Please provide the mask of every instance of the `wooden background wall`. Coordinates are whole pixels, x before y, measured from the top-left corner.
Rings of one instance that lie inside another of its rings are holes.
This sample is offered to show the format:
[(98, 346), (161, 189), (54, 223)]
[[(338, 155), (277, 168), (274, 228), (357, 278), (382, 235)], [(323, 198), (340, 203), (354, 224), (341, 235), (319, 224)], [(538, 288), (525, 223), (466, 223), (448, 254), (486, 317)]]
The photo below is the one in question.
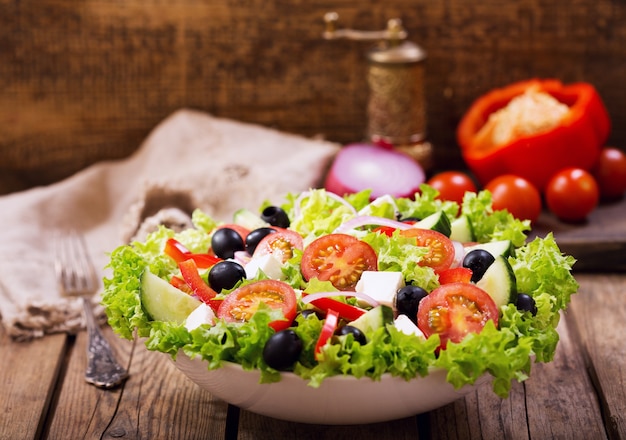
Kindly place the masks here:
[(411, 39), (427, 50), (426, 87), (430, 140), (435, 144), (439, 166), (460, 166), (454, 131), (459, 119), (474, 98), (494, 87), (530, 77), (556, 77), (566, 82), (587, 81), (595, 84), (604, 99), (614, 122), (610, 142), (623, 148), (626, 144), (626, 4), (625, 0), (332, 0), (0, 0), (0, 194), (58, 180), (96, 160), (128, 156), (159, 121), (181, 107), (200, 109), (220, 116), (262, 124), (305, 135), (322, 135), (331, 140), (346, 143), (362, 139), (366, 123), (367, 86), (365, 80), (367, 43), (322, 40), (323, 16), (326, 11), (338, 11), (342, 26), (371, 30), (384, 29), (388, 18), (401, 17)]

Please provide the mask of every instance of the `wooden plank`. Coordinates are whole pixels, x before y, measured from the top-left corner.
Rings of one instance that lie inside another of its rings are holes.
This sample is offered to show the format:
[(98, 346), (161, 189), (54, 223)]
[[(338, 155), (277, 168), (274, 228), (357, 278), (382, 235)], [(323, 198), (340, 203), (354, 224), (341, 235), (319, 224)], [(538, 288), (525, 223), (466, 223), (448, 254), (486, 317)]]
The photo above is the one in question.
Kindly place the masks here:
[(553, 362), (545, 364), (534, 364), (530, 379), (525, 382), (526, 402), (528, 417), (527, 423), (531, 439), (564, 438), (602, 439), (606, 437), (597, 396), (589, 375), (579, 344), (569, 321), (562, 319), (558, 329), (561, 338)]
[(580, 293), (572, 299), (572, 313), (582, 340), (583, 352), (586, 356), (593, 381), (597, 388), (606, 426), (610, 439), (626, 439), (626, 378), (626, 346), (624, 339), (626, 308), (624, 297), (626, 290), (626, 275), (621, 274), (599, 276), (581, 275), (577, 277), (581, 286)]
[(626, 198), (617, 202), (604, 203), (591, 213), (585, 222), (574, 224), (570, 224), (561, 222), (549, 213), (543, 213), (533, 231), (533, 235), (544, 236), (548, 232), (552, 232), (560, 248), (564, 253), (574, 256), (577, 260), (573, 270), (578, 272), (589, 271), (609, 272), (626, 270)]
[(225, 429), (227, 404), (216, 401), (206, 392), (200, 389), (175, 368), (167, 355), (148, 351), (140, 340), (135, 343), (119, 339), (107, 328), (108, 337), (121, 355), (119, 359), (128, 361), (130, 377), (122, 388), (114, 390), (100, 390), (81, 381), (86, 359), (84, 352), (85, 334), (79, 336), (68, 368), (68, 372), (50, 431), (50, 438), (118, 437), (151, 438), (223, 439)]
[[(84, 378), (84, 374), (87, 363), (87, 355), (86, 350), (87, 336), (86, 332), (81, 332), (76, 337), (69, 356), (67, 367), (59, 393), (48, 433), (50, 438), (76, 438), (101, 437), (104, 433), (116, 413), (124, 388), (119, 388), (112, 390), (102, 390), (87, 383)], [(107, 326), (103, 329), (112, 346), (113, 350), (121, 364), (128, 367), (131, 356), (132, 344), (124, 344), (112, 337), (110, 330)]]
[(66, 334), (57, 334), (48, 336), (44, 339), (38, 339), (28, 342), (12, 342), (0, 324), (0, 382), (2, 389), (0, 400), (0, 439), (37, 438), (41, 436), (49, 407), (54, 394), (58, 375), (63, 367), (66, 349)]

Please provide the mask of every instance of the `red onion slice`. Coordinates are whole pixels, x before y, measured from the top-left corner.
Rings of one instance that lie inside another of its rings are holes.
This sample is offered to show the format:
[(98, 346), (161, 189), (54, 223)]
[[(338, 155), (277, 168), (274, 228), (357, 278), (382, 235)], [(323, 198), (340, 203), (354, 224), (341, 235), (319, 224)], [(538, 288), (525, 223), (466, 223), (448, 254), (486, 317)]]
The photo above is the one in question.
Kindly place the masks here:
[(383, 226), (387, 226), (402, 230), (411, 229), (414, 225), (386, 218), (373, 216), (358, 216), (344, 223), (335, 229), (334, 233), (345, 233), (360, 227), (370, 225)]
[[(309, 191), (303, 191), (294, 202), (294, 213), (296, 218), (299, 218), (301, 214), (301, 206), (302, 202), (306, 197), (310, 196), (311, 192)], [(326, 195), (330, 198), (342, 204), (350, 209), (350, 211), (356, 215), (357, 211), (349, 202), (342, 197), (330, 191), (326, 191)]]

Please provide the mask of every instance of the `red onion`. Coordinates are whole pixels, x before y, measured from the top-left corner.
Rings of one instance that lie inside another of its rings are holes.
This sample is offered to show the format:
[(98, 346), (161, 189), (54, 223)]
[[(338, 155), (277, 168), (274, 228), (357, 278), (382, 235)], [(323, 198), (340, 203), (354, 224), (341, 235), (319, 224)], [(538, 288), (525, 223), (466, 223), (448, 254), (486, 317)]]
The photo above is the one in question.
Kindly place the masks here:
[(410, 229), (414, 226), (410, 223), (406, 223), (386, 218), (373, 216), (358, 216), (344, 223), (335, 229), (334, 233), (344, 233), (360, 227), (368, 225), (387, 226), (402, 230)]
[(407, 154), (395, 150), (391, 150), (369, 144), (351, 144), (342, 148), (335, 158), (325, 181), (325, 188), (329, 191), (342, 196), (346, 194), (358, 192), (367, 189), (371, 190), (371, 198), (374, 199), (386, 194), (396, 197), (412, 198), (419, 191), (419, 187), (425, 180), (425, 173), (419, 164)]
[[(312, 193), (309, 191), (303, 191), (294, 202), (294, 213), (296, 218), (299, 218), (301, 214), (301, 208), (302, 200), (310, 195)], [(327, 196), (349, 208), (351, 212), (355, 214), (357, 213), (356, 209), (346, 200), (342, 197), (334, 193), (327, 191), (326, 194)]]
[(452, 268), (462, 266), (463, 260), (465, 256), (465, 249), (462, 243), (457, 241), (453, 241), (453, 243), (455, 251), (455, 256), (453, 262), (451, 266)]

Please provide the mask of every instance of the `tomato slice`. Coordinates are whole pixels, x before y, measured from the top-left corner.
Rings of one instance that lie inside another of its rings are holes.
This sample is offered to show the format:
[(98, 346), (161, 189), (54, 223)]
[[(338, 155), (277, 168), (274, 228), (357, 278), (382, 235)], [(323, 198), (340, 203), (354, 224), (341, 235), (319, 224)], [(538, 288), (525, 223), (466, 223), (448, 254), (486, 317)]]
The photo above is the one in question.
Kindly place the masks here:
[(321, 348), (331, 339), (334, 334), (338, 324), (339, 320), (339, 313), (331, 309), (327, 311), (326, 317), (316, 344), (314, 353), (316, 360), (320, 360), (319, 359), (321, 352)]
[(418, 327), (426, 337), (436, 333), (440, 335), (442, 348), (445, 348), (448, 341), (459, 342), (469, 333), (479, 333), (488, 321), (492, 320), (497, 327), (498, 323), (498, 310), (496, 304), (488, 293), (471, 283), (449, 283), (441, 286), (433, 290), (430, 294), (420, 301), (417, 317)]
[(283, 263), (292, 258), (294, 254), (292, 250), (297, 249), (303, 250), (303, 237), (295, 231), (288, 229), (273, 227), (277, 232), (268, 235), (261, 240), (257, 246), (253, 256), (254, 258), (268, 254), (271, 254)]
[(196, 263), (197, 267), (204, 269), (211, 267), (218, 262), (222, 260), (221, 259), (213, 255), (206, 253), (192, 253), (182, 244), (174, 238), (169, 238), (166, 242), (164, 252), (178, 263), (179, 263), (188, 259), (193, 259)]
[(230, 293), (223, 301), (217, 312), (217, 317), (228, 322), (247, 322), (256, 312), (260, 303), (263, 302), (272, 309), (281, 310), (284, 318), (275, 320), (269, 323), (270, 327), (277, 331), (285, 329), (289, 327), (293, 321), (296, 315), (297, 300), (295, 292), (291, 286), (286, 283), (276, 280), (266, 279), (242, 286)]
[(412, 228), (399, 232), (402, 236), (415, 238), (417, 246), (424, 247), (428, 247), (429, 251), (418, 264), (430, 267), (437, 273), (449, 268), (453, 263), (455, 255), (455, 250), (453, 242), (443, 234), (433, 230), (416, 228)]
[(352, 236), (345, 234), (331, 234), (320, 237), (309, 244), (303, 253), (301, 263), (301, 271), (306, 281), (315, 278), (325, 281), (330, 281), (334, 287), (340, 290), (353, 290), (364, 271), (377, 271), (377, 255), (370, 245)]
[(459, 282), (470, 283), (472, 275), (472, 270), (468, 268), (464, 267), (455, 267), (457, 268), (452, 268), (441, 271), (438, 275), (439, 277), (439, 282), (441, 285), (445, 284), (449, 284), (455, 282)]
[(191, 289), (196, 296), (202, 301), (212, 307), (215, 312), (220, 303), (222, 302), (214, 299), (217, 294), (218, 293), (214, 290), (203, 280), (198, 271), (198, 267), (193, 259), (189, 259), (184, 261), (183, 261), (178, 264), (181, 272), (182, 277), (185, 282)]
[(332, 298), (321, 298), (311, 301), (311, 304), (326, 313), (330, 310), (334, 310), (338, 313), (340, 317), (348, 321), (354, 321), (366, 312), (366, 310), (355, 306), (338, 301)]

